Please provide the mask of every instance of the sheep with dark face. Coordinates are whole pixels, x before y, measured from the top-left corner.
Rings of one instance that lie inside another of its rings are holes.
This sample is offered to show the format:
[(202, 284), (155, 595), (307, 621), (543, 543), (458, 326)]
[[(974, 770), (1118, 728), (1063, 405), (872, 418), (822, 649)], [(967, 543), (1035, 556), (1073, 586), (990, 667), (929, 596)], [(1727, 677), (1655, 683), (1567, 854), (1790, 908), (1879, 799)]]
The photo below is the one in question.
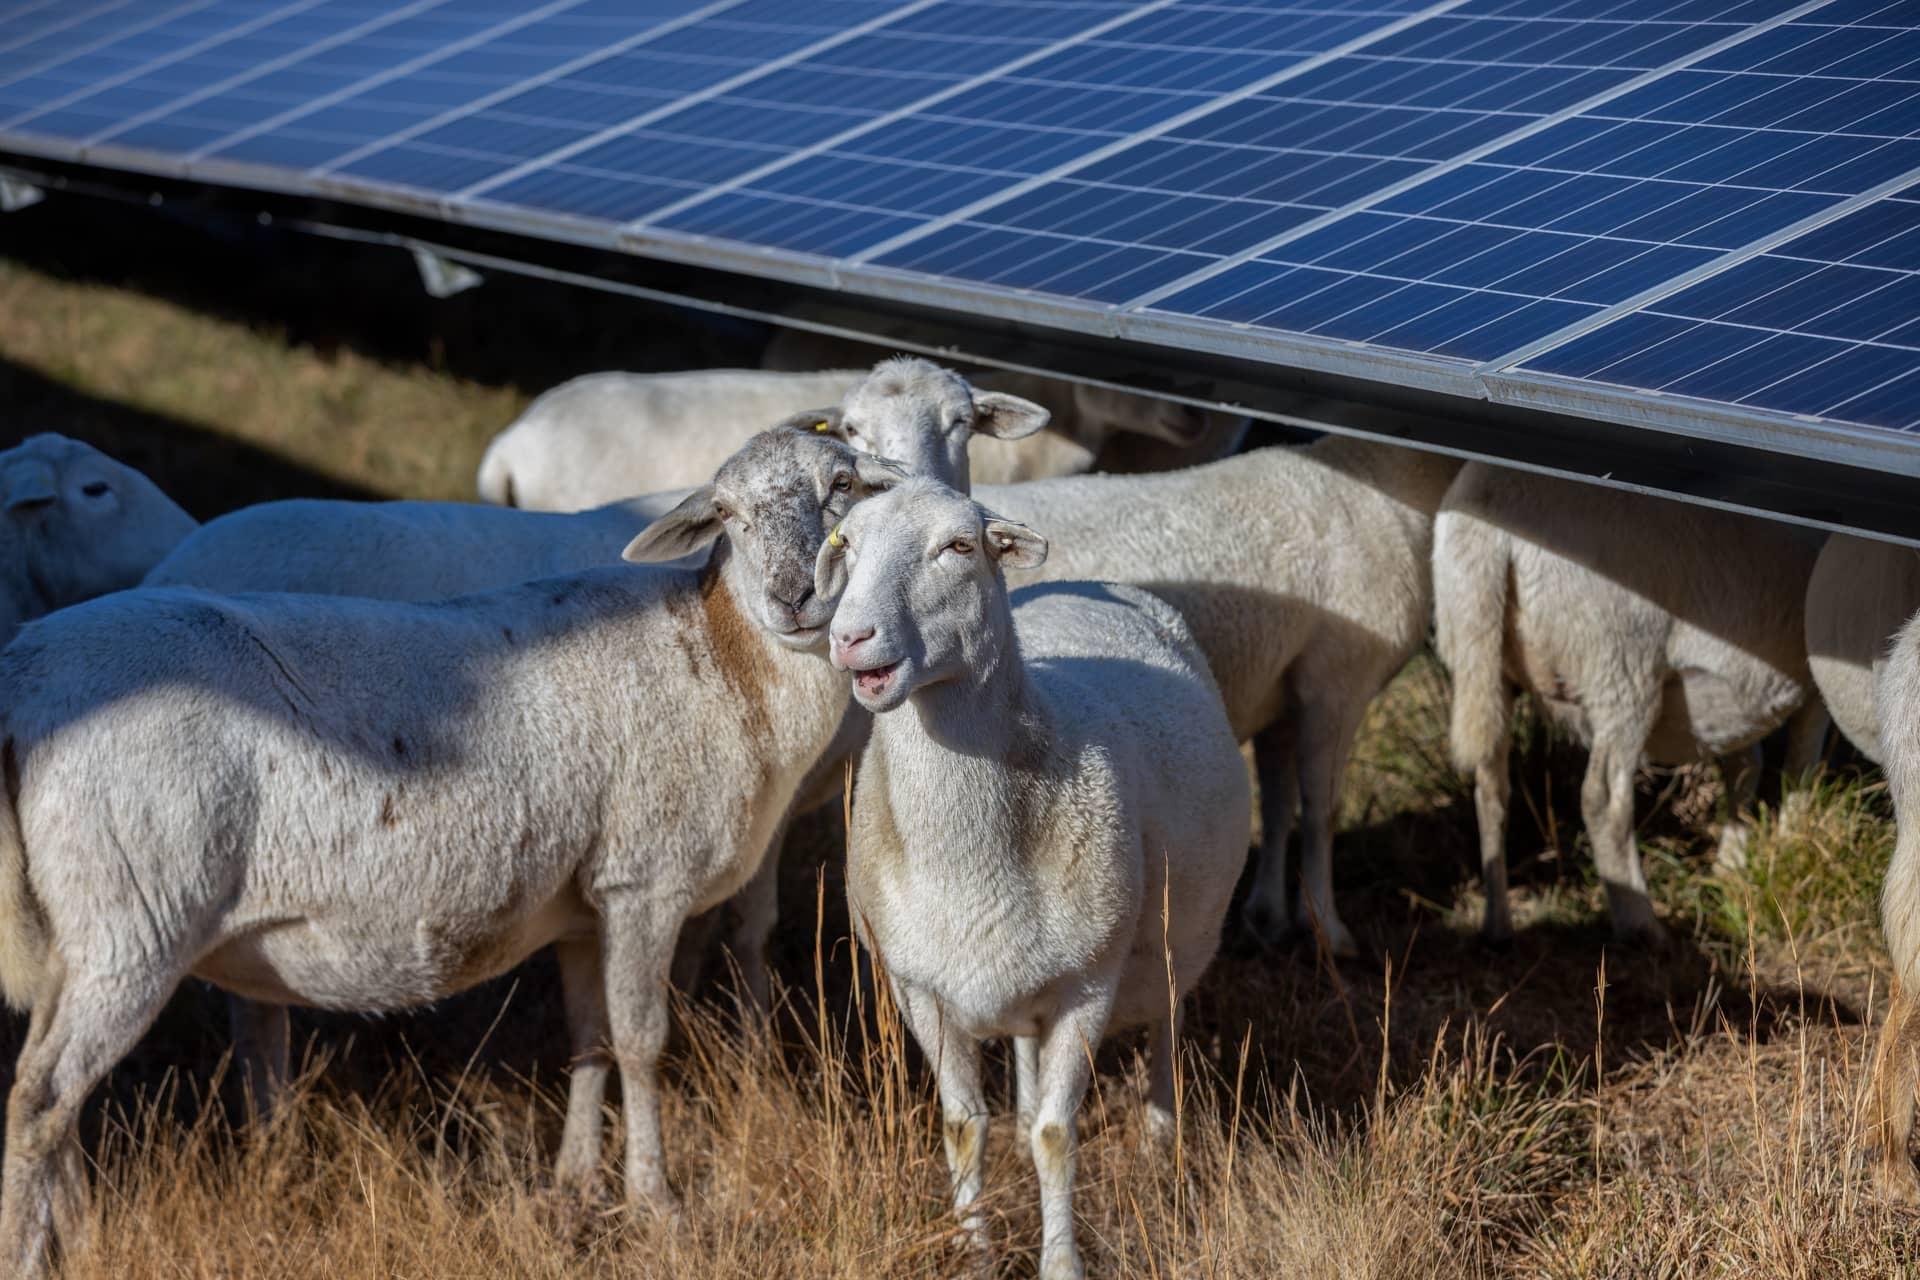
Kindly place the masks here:
[(665, 978), (682, 921), (724, 900), (755, 872), (804, 775), (840, 725), (848, 691), (819, 655), (831, 609), (810, 590), (817, 547), (854, 502), (897, 474), (831, 437), (776, 430), (754, 438), (704, 485), (633, 541), (628, 558), (665, 561), (720, 542), (702, 571), (612, 566), (427, 605), (281, 594), (226, 596), (172, 588), (125, 592), (34, 622), (0, 658), (0, 756), (9, 786), (0, 807), (0, 990), (33, 1015), (9, 1104), (0, 1244), (12, 1275), (43, 1274), (52, 1235), (84, 1219), (86, 1190), (75, 1122), (86, 1093), (144, 1031), (181, 978), (197, 975), (254, 1000), (350, 1010), (388, 1010), (434, 1000), (501, 972), (548, 943), (559, 952), (575, 1066), (556, 1173), (562, 1184), (589, 1185), (600, 1167), (601, 1106), (610, 1067), (623, 1074), (628, 1202), (668, 1206), (654, 1065), (667, 1031)]
[(938, 482), (916, 478), (856, 508), (820, 553), (816, 594), (838, 598), (831, 629), (832, 664), (851, 673), (854, 697), (875, 719), (854, 792), (847, 876), (850, 917), (883, 963), (913, 1034), (937, 1069), (956, 1204), (984, 1244), (984, 1221), (966, 1211), (981, 1190), (988, 1114), (981, 1087), (981, 1041), (1015, 1038), (1019, 1101), (1042, 1189), (1042, 1277), (1081, 1275), (1072, 1222), (1076, 1114), (1090, 1079), (1091, 1051), (1111, 1030), (1145, 1024), (1152, 1029), (1150, 1128), (1171, 1133), (1178, 1004), (1213, 958), (1250, 829), (1249, 787), (1234, 736), (1204, 658), (1177, 612), (1145, 590), (1083, 581), (1007, 591), (1004, 570), (1037, 568), (1048, 548), (1031, 528), (996, 516)]

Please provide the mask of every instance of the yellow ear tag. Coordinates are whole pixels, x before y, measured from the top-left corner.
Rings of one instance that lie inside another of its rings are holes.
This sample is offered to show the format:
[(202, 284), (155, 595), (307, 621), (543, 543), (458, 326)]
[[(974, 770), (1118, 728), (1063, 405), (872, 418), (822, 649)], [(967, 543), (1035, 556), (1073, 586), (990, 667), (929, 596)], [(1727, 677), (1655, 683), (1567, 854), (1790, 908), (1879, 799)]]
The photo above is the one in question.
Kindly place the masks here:
[(842, 526), (836, 525), (835, 529), (830, 533), (827, 539), (829, 546), (838, 549), (845, 547), (845, 541), (841, 531)]
[(830, 429), (831, 425), (830, 421), (824, 419), (817, 422), (813, 425), (813, 430), (824, 433)]

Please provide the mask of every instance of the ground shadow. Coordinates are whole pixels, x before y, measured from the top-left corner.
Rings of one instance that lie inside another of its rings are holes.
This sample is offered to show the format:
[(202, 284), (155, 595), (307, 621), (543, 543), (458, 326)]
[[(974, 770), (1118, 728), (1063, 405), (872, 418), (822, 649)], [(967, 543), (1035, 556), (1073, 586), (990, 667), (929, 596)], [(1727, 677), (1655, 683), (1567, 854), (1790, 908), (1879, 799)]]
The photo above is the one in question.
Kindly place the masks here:
[(49, 430), (81, 440), (141, 471), (197, 519), (205, 520), (250, 503), (296, 497), (365, 499), (376, 496), (366, 490), (196, 423), (84, 393), (16, 362), (0, 356), (0, 449), (11, 447), (31, 435)]

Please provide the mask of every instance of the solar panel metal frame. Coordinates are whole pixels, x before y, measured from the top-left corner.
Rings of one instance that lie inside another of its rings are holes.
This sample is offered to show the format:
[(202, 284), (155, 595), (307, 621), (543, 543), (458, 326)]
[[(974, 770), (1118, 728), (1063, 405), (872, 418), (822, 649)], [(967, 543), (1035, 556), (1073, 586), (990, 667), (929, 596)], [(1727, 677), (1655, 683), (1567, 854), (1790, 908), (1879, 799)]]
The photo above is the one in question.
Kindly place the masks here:
[[(1596, 328), (1920, 180), (1919, 168), (1767, 235), (1553, 333), (1482, 363), (1153, 310), (1151, 303), (1176, 291), (1189, 277), (1114, 305), (892, 269), (871, 261), (888, 251), (890, 240), (843, 259), (680, 232), (652, 225), (678, 205), (620, 224), (480, 200), (428, 195), (335, 173), (318, 174), (200, 154), (230, 140), (187, 154), (0, 131), (0, 161), (11, 152), (17, 165), (38, 158), (244, 189), (334, 200), (577, 245), (769, 278), (857, 296), (999, 318), (1039, 327), (1330, 375), (1395, 388), (1416, 388), (1460, 399), (1526, 407), (1920, 477), (1920, 439), (1892, 430), (1562, 377), (1518, 367), (1530, 356)], [(1437, 164), (1282, 234), (1281, 240), (1297, 238), (1491, 152), (1758, 34), (1824, 8), (1831, 0), (1806, 2)], [(1307, 65), (1459, 7), (1463, 0), (1440, 0), (1341, 47), (1256, 81), (1260, 87), (1283, 81)], [(1106, 152), (1173, 129), (1176, 116), (1079, 157), (1062, 169), (1075, 172)], [(690, 24), (721, 6), (711, 4), (660, 24), (664, 29)], [(976, 203), (996, 205), (1016, 196), (1010, 188)], [(701, 195), (744, 185), (751, 177), (738, 177)], [(1266, 245), (1235, 255), (1234, 262), (1254, 257)], [(499, 91), (508, 96), (527, 87), (524, 80)]]

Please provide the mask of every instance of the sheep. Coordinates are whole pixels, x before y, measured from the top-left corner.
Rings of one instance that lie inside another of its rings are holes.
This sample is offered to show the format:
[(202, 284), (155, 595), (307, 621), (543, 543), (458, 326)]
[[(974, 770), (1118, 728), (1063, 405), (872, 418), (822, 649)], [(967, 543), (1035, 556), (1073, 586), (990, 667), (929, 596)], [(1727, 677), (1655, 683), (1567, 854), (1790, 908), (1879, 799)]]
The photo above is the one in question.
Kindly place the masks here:
[(176, 984), (190, 973), (255, 1000), (374, 1012), (433, 1000), (508, 969), (540, 946), (558, 944), (575, 1065), (555, 1177), (564, 1187), (591, 1188), (599, 1166), (601, 1106), (610, 1061), (623, 1073), (627, 1202), (670, 1211), (654, 1065), (668, 1026), (663, 984), (682, 920), (723, 900), (753, 873), (800, 780), (843, 719), (846, 684), (816, 655), (831, 611), (812, 594), (816, 548), (852, 503), (898, 474), (833, 438), (777, 430), (757, 437), (626, 549), (628, 560), (660, 563), (718, 541), (702, 571), (616, 565), (426, 605), (282, 594), (222, 596), (177, 587), (120, 593), (32, 623), (0, 659), (0, 995), (33, 1015), (9, 1102), (0, 1245), (15, 1274), (43, 1275), (51, 1243), (86, 1215), (75, 1119), (87, 1091), (149, 1024)]
[(1150, 1027), (1149, 1132), (1172, 1135), (1178, 1004), (1213, 959), (1251, 825), (1249, 787), (1235, 738), (1199, 647), (1176, 611), (1150, 593), (1115, 584), (1074, 581), (1007, 592), (1003, 569), (1038, 567), (1048, 544), (1026, 525), (1000, 518), (939, 482), (917, 477), (857, 506), (819, 553), (814, 593), (838, 600), (829, 629), (832, 667), (851, 672), (854, 697), (876, 720), (856, 781), (846, 870), (850, 918), (887, 973), (907, 1025), (937, 1072), (954, 1201), (977, 1245), (986, 1245), (984, 1218), (972, 1206), (981, 1189), (988, 1115), (981, 1089), (981, 1040), (1015, 1037), (1019, 1104), (1042, 1188), (1041, 1277), (1081, 1276), (1072, 1222), (1076, 1114), (1091, 1077), (1091, 1049), (1115, 1029)]
[[(1262, 841), (1241, 918), (1255, 938), (1277, 944), (1293, 924), (1341, 956), (1357, 955), (1358, 945), (1337, 910), (1332, 891), (1332, 836), (1343, 773), (1367, 705), (1425, 641), (1431, 614), (1430, 561), (1432, 516), (1460, 464), (1451, 458), (1353, 438), (1328, 437), (1307, 446), (1266, 448), (1184, 471), (1134, 476), (1077, 476), (976, 490), (988, 507), (1055, 534), (1055, 551), (1038, 570), (1011, 570), (1014, 581), (1096, 579), (1127, 582), (1159, 594), (1184, 615), (1218, 679), (1236, 735), (1252, 742), (1261, 795)], [(964, 490), (967, 453), (952, 450), (955, 440), (977, 447), (983, 435), (943, 432), (940, 425), (964, 416), (971, 391), (964, 379), (924, 361), (903, 360), (848, 397), (839, 427), (873, 452), (903, 460), (909, 468)], [(858, 713), (814, 780), (802, 794), (830, 793), (845, 757), (859, 746)], [(1297, 811), (1302, 835), (1302, 890), (1290, 916), (1285, 853)], [(777, 916), (771, 859), (747, 894), (767, 928)]]
[(257, 504), (214, 519), (194, 532), (148, 573), (142, 585), (196, 587), (222, 593), (274, 591), (425, 602), (614, 563), (636, 531), (684, 500), (688, 489), (618, 501), (585, 511), (565, 514), (514, 510), (473, 503), (421, 501), (358, 502), (346, 500), (294, 499)]
[[(635, 532), (688, 496), (677, 490), (571, 514), (528, 512), (469, 503), (417, 501), (369, 502), (297, 499), (258, 504), (214, 519), (191, 534), (145, 576), (142, 586), (193, 587), (225, 594), (268, 590), (424, 603), (617, 562)], [(290, 1031), (285, 1005), (256, 1003), (233, 996), (228, 999), (236, 1069), (243, 1097), (256, 1108), (270, 1106), (288, 1077)], [(762, 949), (771, 926), (746, 918), (733, 942), (756, 1005), (766, 1000)]]
[[(478, 494), (489, 503), (568, 512), (634, 494), (695, 484), (760, 424), (817, 409), (822, 421), (835, 417), (829, 408), (869, 375), (860, 369), (805, 374), (725, 369), (665, 374), (602, 373), (577, 378), (542, 395), (489, 445), (478, 473)], [(1030, 374), (981, 374), (981, 406), (996, 402), (1033, 429), (979, 442), (972, 464), (976, 478), (1006, 482), (1087, 471), (1108, 439), (1127, 432), (1177, 447), (1217, 432), (1211, 418), (1182, 405), (1094, 386), (1066, 386)]]
[(1866, 1141), (1877, 1148), (1876, 1180), (1882, 1195), (1907, 1203), (1920, 1202), (1920, 1182), (1907, 1148), (1912, 1129), (1916, 1084), (1920, 1079), (1920, 892), (1920, 614), (1900, 627), (1874, 677), (1877, 736), (1893, 802), (1897, 826), (1896, 847), (1884, 880), (1881, 901), (1883, 931), (1895, 974), (1891, 1003), (1877, 1041), (1867, 1094)]
[(1845, 534), (1834, 534), (1827, 540), (1815, 562), (1807, 590), (1805, 610), (1806, 645), (1812, 677), (1834, 722), (1857, 750), (1877, 764), (1884, 758), (1875, 706), (1875, 676), (1885, 660), (1889, 639), (1920, 606), (1920, 552), (1914, 548)]
[(495, 505), (564, 512), (584, 510), (633, 495), (698, 485), (762, 426), (837, 400), (860, 375), (854, 370), (794, 376), (735, 368), (656, 374), (608, 372), (579, 376), (542, 394), (487, 446), (476, 478), (480, 498)]
[(1474, 778), (1486, 900), (1482, 935), (1497, 945), (1512, 937), (1504, 858), (1512, 697), (1518, 687), (1590, 747), (1581, 796), (1582, 812), (1617, 936), (1660, 937), (1633, 839), (1633, 780), (1642, 756), (1664, 763), (1719, 757), (1728, 779), (1730, 819), (1718, 853), (1722, 865), (1744, 860), (1744, 829), (1737, 819), (1757, 773), (1756, 742), (1800, 707), (1812, 686), (1802, 637), (1803, 604), (1817, 544), (1807, 531), (1768, 520), (1476, 463), (1463, 468), (1441, 505), (1434, 532), (1433, 569), (1437, 650), (1454, 679), (1449, 735), (1455, 765)]
[[(1140, 473), (1197, 465), (1236, 453), (1250, 426), (1244, 414), (1202, 410), (1154, 396), (1008, 371), (961, 371), (982, 386), (1023, 396), (1046, 407), (1054, 417), (1054, 430), (1016, 446), (986, 444), (977, 452), (973, 478), (983, 483), (1007, 483), (1094, 470), (1107, 473)], [(760, 366), (766, 370), (805, 371), (873, 364), (887, 348), (798, 327), (782, 327), (764, 349)], [(842, 317), (804, 306), (791, 314), (833, 325)], [(1046, 450), (1059, 456), (1043, 467), (1032, 464)], [(1209, 388), (1203, 383), (1188, 389), (1204, 397)], [(1133, 421), (1145, 424), (1146, 430), (1128, 428)]]
[(197, 527), (197, 522), (161, 491), (147, 476), (86, 444), (55, 433), (41, 433), (0, 454), (0, 501), (6, 512), (0, 523), (0, 576), (0, 647), (5, 644), (23, 623), (59, 608), (136, 585), (151, 567)]

